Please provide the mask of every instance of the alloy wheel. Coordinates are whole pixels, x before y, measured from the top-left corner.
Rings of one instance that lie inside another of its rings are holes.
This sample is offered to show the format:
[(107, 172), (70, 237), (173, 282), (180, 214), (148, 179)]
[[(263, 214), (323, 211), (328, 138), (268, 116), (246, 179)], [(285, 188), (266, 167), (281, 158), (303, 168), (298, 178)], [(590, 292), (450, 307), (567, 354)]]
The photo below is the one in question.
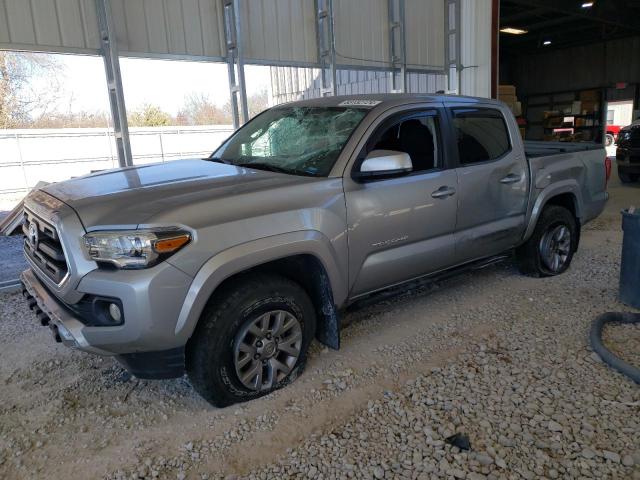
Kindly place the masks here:
[(282, 310), (273, 310), (248, 320), (240, 330), (234, 342), (234, 364), (237, 376), (240, 381), (246, 388), (256, 391), (269, 390), (288, 375), (294, 367), (300, 355), (302, 346), (302, 327), (300, 322), (292, 313)]
[(549, 270), (555, 273), (560, 271), (566, 263), (570, 253), (571, 245), (571, 234), (569, 228), (565, 225), (558, 225), (548, 230), (543, 236), (540, 242), (540, 252), (543, 263)]

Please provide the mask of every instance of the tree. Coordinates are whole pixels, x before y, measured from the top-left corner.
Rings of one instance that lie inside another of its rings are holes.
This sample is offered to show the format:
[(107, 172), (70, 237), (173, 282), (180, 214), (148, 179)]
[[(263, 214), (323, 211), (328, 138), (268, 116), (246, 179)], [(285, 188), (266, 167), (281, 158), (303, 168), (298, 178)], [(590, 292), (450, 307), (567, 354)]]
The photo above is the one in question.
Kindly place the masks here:
[(230, 113), (221, 108), (212, 101), (206, 94), (193, 92), (185, 97), (184, 105), (177, 115), (176, 121), (180, 125), (205, 125), (228, 124), (232, 123), (232, 121)]
[(263, 111), (268, 108), (268, 94), (266, 90), (261, 91), (253, 94), (247, 99), (249, 113), (249, 117), (252, 118)]
[(64, 70), (61, 63), (53, 55), (44, 54), (0, 51), (0, 128), (15, 128), (24, 127), (47, 116), (52, 111), (56, 110), (62, 91), (60, 87), (64, 77)]
[(148, 104), (144, 104), (138, 109), (130, 113), (128, 120), (129, 126), (134, 127), (150, 127), (170, 125), (172, 123), (170, 115), (162, 110), (159, 106)]

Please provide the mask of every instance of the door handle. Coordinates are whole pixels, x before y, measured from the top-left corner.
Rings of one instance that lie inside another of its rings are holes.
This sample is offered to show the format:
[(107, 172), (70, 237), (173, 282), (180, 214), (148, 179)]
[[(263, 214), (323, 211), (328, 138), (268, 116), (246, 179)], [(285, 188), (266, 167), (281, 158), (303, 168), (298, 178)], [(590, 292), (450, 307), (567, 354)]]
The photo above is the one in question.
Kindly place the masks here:
[(518, 182), (521, 180), (521, 176), (513, 173), (508, 175), (500, 180), (500, 183), (505, 184), (509, 184)]
[(433, 192), (432, 192), (431, 196), (434, 198), (441, 199), (454, 195), (457, 191), (453, 188), (445, 186), (441, 187), (437, 190)]

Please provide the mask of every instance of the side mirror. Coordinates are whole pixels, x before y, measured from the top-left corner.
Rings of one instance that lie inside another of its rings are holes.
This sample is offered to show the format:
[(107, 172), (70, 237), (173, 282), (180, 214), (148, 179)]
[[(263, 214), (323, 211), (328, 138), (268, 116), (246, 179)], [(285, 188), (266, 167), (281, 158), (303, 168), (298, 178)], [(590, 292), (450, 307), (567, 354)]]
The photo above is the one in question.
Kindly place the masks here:
[(387, 178), (397, 177), (411, 172), (413, 168), (411, 158), (407, 153), (403, 152), (388, 150), (374, 150), (370, 152), (362, 163), (358, 172), (353, 172), (352, 178), (356, 181), (361, 182), (372, 181)]

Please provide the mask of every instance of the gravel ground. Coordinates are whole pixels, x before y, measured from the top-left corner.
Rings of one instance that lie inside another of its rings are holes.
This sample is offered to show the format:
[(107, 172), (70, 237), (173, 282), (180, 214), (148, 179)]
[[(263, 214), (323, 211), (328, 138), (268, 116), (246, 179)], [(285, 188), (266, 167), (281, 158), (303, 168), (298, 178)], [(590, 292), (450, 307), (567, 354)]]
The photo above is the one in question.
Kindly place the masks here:
[(640, 368), (640, 324), (634, 325), (607, 325), (604, 330), (603, 335), (603, 342), (608, 349), (631, 365)]
[(18, 279), (20, 273), (27, 268), (27, 264), (22, 254), (22, 247), (23, 243), (22, 236), (17, 235), (6, 237), (0, 235), (0, 283)]
[[(508, 263), (468, 274), (348, 313), (342, 349), (336, 353), (314, 343), (305, 374), (289, 387), (262, 399), (225, 409), (214, 409), (195, 395), (185, 379), (159, 382), (132, 379), (112, 359), (90, 356), (53, 343), (47, 329), (40, 328), (18, 295), (0, 294), (0, 478), (110, 478), (168, 478), (172, 479), (237, 478), (468, 478), (562, 478), (640, 479), (640, 388), (605, 365), (589, 349), (587, 339), (591, 320), (604, 311), (628, 309), (616, 301), (620, 244), (619, 209), (638, 199), (640, 189), (614, 184), (607, 212), (586, 228), (571, 270), (561, 276), (543, 280), (523, 277)], [(605, 334), (609, 346), (637, 359), (638, 348), (630, 333), (610, 326)], [(446, 438), (456, 433), (467, 435), (471, 449), (466, 451), (445, 443)]]

